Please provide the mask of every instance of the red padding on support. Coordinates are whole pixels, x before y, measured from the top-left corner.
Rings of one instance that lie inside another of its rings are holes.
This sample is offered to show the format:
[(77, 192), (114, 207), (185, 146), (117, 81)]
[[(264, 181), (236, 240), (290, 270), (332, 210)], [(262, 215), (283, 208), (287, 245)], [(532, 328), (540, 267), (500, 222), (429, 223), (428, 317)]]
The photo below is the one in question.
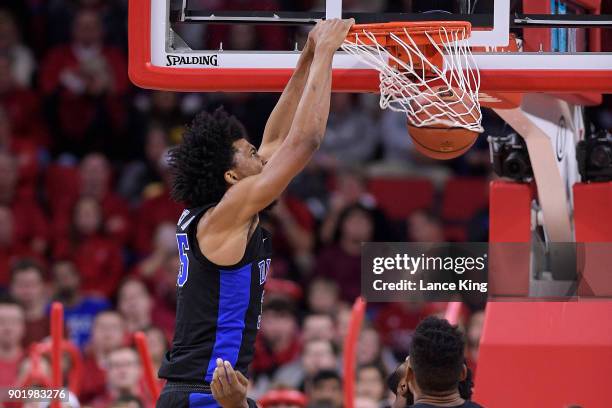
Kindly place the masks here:
[(612, 364), (612, 302), (550, 303), (500, 303), (488, 303), (486, 317), (480, 344), (474, 400), (485, 406), (499, 408), (532, 407), (567, 407), (573, 404), (591, 408), (612, 407), (612, 395), (609, 391)]

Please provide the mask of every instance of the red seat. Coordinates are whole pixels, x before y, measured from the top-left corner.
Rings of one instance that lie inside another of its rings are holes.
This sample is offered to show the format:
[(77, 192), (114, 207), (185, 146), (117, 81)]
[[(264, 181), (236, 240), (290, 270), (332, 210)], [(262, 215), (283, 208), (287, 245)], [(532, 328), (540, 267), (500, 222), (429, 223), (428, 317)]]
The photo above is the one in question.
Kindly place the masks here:
[(432, 183), (429, 179), (419, 178), (376, 178), (369, 181), (369, 190), (375, 197), (381, 209), (392, 219), (405, 219), (414, 211), (420, 209), (427, 209), (431, 208), (434, 200), (435, 189)]
[(488, 207), (488, 180), (481, 178), (453, 178), (448, 180), (445, 186), (442, 201), (442, 208), (441, 215), (444, 221), (457, 222), (467, 222), (479, 211)]

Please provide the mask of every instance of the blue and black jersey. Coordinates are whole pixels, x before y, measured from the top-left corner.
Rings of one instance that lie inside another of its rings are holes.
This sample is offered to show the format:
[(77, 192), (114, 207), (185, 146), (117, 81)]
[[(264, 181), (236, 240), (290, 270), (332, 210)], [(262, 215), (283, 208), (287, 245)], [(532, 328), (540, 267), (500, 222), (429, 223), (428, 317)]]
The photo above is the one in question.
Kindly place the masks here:
[(254, 343), (260, 323), (265, 283), (271, 260), (271, 241), (269, 233), (258, 225), (249, 240), (242, 260), (233, 266), (219, 266), (207, 259), (200, 250), (196, 236), (198, 222), (204, 213), (215, 204), (185, 210), (179, 220), (176, 234), (180, 260), (180, 268), (177, 280), (177, 308), (174, 338), (171, 349), (166, 354), (159, 371), (159, 377), (174, 382), (208, 385), (212, 379), (217, 357), (229, 361), (234, 367), (245, 375), (254, 353)]

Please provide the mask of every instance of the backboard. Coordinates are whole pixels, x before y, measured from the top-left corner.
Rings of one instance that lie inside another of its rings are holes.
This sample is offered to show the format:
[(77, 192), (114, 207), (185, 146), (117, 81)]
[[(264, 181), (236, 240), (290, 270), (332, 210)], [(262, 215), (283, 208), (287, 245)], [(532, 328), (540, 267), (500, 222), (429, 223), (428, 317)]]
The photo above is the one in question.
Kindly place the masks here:
[[(139, 87), (180, 91), (230, 91), (277, 92), (283, 89), (298, 59), (300, 46), (310, 26), (320, 18), (354, 17), (358, 23), (425, 20), (458, 20), (472, 22), (473, 32), (470, 42), (481, 77), (481, 88), (484, 97), (499, 93), (612, 93), (612, 53), (602, 51), (602, 27), (612, 27), (611, 19), (601, 15), (601, 0), (505, 0), (483, 1), (456, 0), (388, 2), (384, 13), (379, 10), (383, 1), (327, 0), (317, 9), (303, 10), (296, 6), (275, 7), (277, 3), (302, 4), (307, 2), (284, 2), (260, 0), (237, 2), (234, 10), (216, 8), (215, 3), (228, 4), (223, 2), (195, 0), (129, 0), (129, 76)], [(334, 60), (334, 92), (379, 92), (378, 73), (364, 65), (352, 56), (339, 51)], [(251, 41), (262, 33), (268, 41)], [(513, 40), (511, 33), (517, 34), (518, 44)]]

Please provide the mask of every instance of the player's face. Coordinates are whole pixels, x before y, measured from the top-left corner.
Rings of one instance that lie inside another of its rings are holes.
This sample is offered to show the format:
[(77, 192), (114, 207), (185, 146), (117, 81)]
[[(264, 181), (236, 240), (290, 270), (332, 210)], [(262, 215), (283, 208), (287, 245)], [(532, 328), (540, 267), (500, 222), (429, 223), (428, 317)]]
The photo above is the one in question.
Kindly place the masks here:
[(260, 157), (255, 147), (245, 139), (241, 139), (234, 142), (234, 147), (235, 151), (234, 160), (235, 165), (234, 169), (239, 179), (255, 175), (261, 173), (265, 164), (264, 158)]

